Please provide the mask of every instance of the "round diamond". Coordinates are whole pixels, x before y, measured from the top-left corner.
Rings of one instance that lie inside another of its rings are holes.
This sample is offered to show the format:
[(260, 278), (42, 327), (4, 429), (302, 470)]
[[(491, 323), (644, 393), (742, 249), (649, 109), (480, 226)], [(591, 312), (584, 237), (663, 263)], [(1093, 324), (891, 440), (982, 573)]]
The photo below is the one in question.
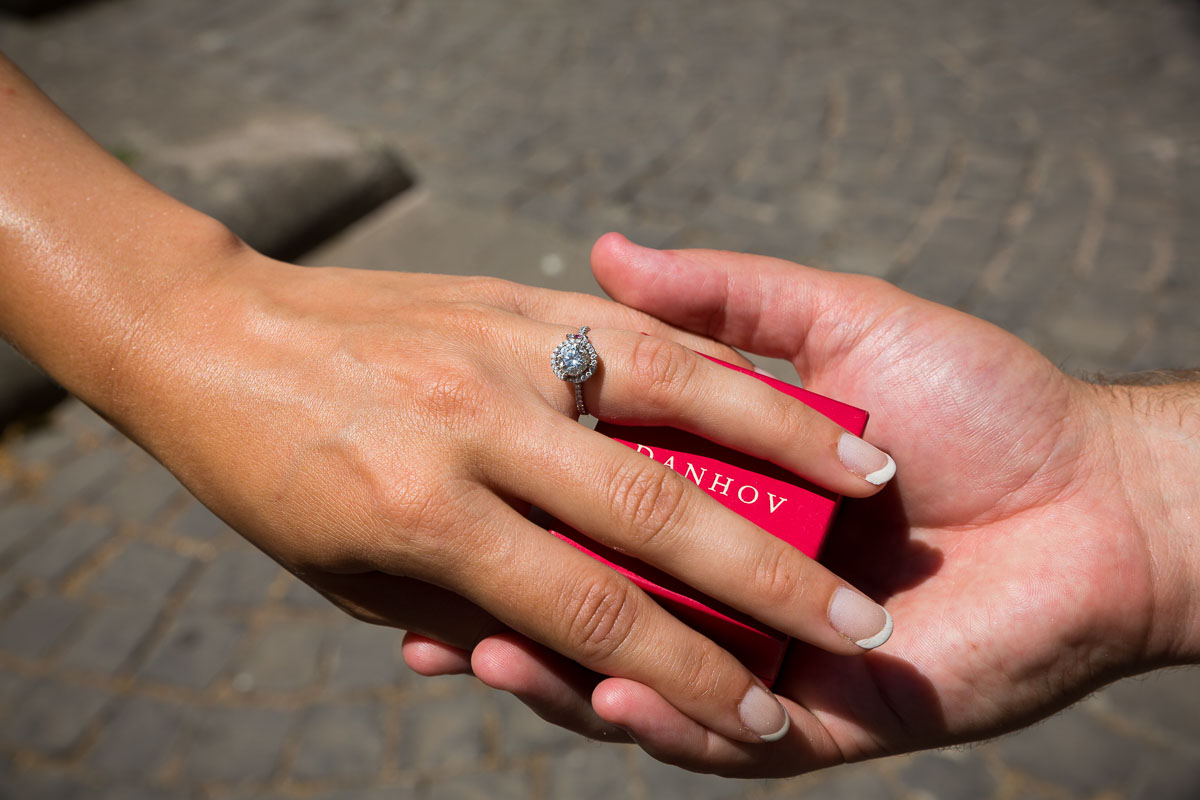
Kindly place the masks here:
[(588, 359), (586, 351), (579, 345), (565, 347), (560, 362), (564, 373), (572, 378), (581, 376), (587, 370), (588, 364)]

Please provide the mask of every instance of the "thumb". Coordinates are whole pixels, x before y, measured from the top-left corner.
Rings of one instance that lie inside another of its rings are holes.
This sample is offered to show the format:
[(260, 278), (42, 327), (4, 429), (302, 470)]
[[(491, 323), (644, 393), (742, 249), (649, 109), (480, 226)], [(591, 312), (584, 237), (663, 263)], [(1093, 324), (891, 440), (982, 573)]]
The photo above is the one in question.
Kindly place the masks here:
[(704, 249), (665, 251), (639, 246), (617, 233), (602, 235), (592, 249), (592, 272), (611, 298), (679, 327), (758, 354), (789, 360), (803, 359), (805, 348), (823, 350), (851, 348), (899, 300), (900, 290), (877, 278), (818, 270), (776, 258)]
[(884, 294), (899, 291), (878, 279), (823, 271), (768, 257), (711, 250), (662, 251), (638, 246), (619, 234), (609, 233), (599, 239), (591, 252), (592, 269), (599, 284), (614, 300), (645, 312), (677, 326), (754, 353), (793, 360), (801, 359), (814, 338), (826, 345), (849, 347), (884, 311)]

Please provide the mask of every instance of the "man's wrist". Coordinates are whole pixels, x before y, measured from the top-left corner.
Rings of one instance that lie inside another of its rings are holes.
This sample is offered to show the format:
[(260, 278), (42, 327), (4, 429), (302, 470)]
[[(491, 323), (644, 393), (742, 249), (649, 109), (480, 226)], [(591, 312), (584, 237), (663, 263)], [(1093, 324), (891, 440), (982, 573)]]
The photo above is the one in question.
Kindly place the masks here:
[(1154, 595), (1144, 652), (1145, 668), (1200, 661), (1200, 379), (1200, 373), (1174, 371), (1127, 376), (1107, 388), (1109, 420), (1114, 450), (1113, 468), (1119, 471), (1120, 482), (1149, 556)]

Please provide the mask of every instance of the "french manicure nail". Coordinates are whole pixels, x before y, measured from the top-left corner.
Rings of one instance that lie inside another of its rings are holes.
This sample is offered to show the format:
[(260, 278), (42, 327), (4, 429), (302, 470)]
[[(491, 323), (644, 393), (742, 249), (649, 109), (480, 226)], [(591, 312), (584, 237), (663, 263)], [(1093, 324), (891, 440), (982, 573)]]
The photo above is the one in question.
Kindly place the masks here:
[(836, 630), (862, 648), (868, 650), (878, 647), (889, 639), (893, 631), (893, 619), (887, 610), (868, 598), (846, 587), (839, 587), (834, 595), (829, 608), (829, 618), (832, 625)]
[(747, 692), (739, 706), (739, 712), (743, 725), (749, 730), (757, 735), (765, 742), (777, 741), (785, 736), (790, 728), (790, 718), (786, 711), (776, 698), (764, 688), (756, 685)]
[(841, 435), (837, 449), (839, 458), (847, 470), (870, 483), (877, 486), (884, 484), (895, 475), (896, 465), (891, 456), (858, 437), (846, 432)]

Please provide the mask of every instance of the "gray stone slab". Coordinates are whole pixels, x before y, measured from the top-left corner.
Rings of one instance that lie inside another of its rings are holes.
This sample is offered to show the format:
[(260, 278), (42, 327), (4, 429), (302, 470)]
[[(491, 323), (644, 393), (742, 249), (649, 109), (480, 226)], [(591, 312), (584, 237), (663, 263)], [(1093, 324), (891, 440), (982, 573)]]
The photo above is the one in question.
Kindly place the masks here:
[(729, 800), (744, 796), (750, 788), (745, 781), (688, 772), (676, 767), (659, 762), (642, 752), (634, 750), (631, 756), (636, 772), (644, 783), (646, 796), (666, 800)]
[(298, 608), (325, 611), (335, 608), (330, 601), (302, 581), (295, 579), (289, 586), (283, 600), (288, 604)]
[(86, 729), (111, 699), (107, 694), (93, 689), (44, 679), (34, 684), (16, 700), (9, 713), (0, 716), (0, 742), (10, 747), (28, 747), (52, 755), (63, 755), (76, 744)]
[(163, 609), (159, 606), (132, 600), (124, 600), (111, 603), (95, 609), (61, 654), (59, 661), (64, 667), (106, 675), (110, 675), (132, 667), (131, 660), (138, 648), (146, 642)]
[(1124, 717), (1159, 732), (1169, 741), (1187, 743), (1200, 748), (1200, 728), (1196, 725), (1200, 717), (1200, 667), (1181, 667), (1152, 673), (1120, 682), (1106, 689), (1098, 696), (1097, 701)]
[(122, 520), (143, 523), (148, 523), (155, 519), (182, 490), (176, 478), (169, 471), (154, 462), (144, 469), (127, 473), (117, 482), (96, 499), (96, 503), (109, 509)]
[(367, 624), (351, 620), (339, 626), (332, 640), (331, 663), (331, 673), (328, 686), (333, 690), (345, 690), (387, 688), (397, 687), (413, 680), (411, 671), (404, 666), (398, 650), (404, 633), (398, 629)]
[(152, 650), (138, 676), (144, 679), (199, 689), (207, 687), (227, 669), (246, 630), (242, 623), (226, 618), (207, 615), (188, 614), (178, 617), (166, 632), (162, 641)]
[(79, 623), (86, 613), (86, 606), (77, 601), (54, 595), (44, 595), (31, 598), (0, 624), (0, 651), (26, 659), (37, 659), (50, 653)]
[(109, 422), (84, 403), (74, 398), (70, 398), (54, 411), (53, 421), (75, 436), (86, 437), (94, 441), (101, 442), (113, 438), (117, 433)]
[(198, 501), (190, 502), (170, 526), (172, 530), (190, 538), (205, 541), (211, 541), (225, 534), (230, 530), (227, 525), (202, 504)]
[(319, 117), (290, 113), (274, 115), (266, 113), (253, 117), (244, 128), (217, 132), (204, 139), (185, 143), (183, 147), (157, 148), (138, 164), (139, 171), (152, 182), (183, 201), (221, 220), (258, 250), (283, 258), (295, 258), (405, 189), (412, 181), (398, 157), (379, 139), (368, 138)]
[(104, 447), (84, 452), (60, 468), (40, 489), (40, 493), (50, 503), (62, 505), (90, 499), (97, 490), (113, 480), (126, 461), (126, 454)]
[(1025, 773), (1038, 780), (1068, 787), (1079, 793), (1087, 795), (1103, 791), (1120, 791), (1128, 787), (1146, 750), (1146, 744), (1116, 733), (1087, 713), (1084, 707), (1075, 707), (1029, 729), (1007, 736), (994, 744), (995, 751), (1009, 768)]
[[(565, 236), (537, 223), (511, 216), (501, 216), (441, 200), (421, 192), (416, 192), (386, 207), (303, 259), (306, 264), (331, 264), (367, 268), (397, 268), (396, 253), (404, 252), (407, 263), (421, 264), (440, 273), (471, 275), (486, 273), (479, 267), (499, 253), (504, 253), (506, 278), (556, 289), (600, 294), (590, 271), (590, 241)], [(464, 228), (472, 231), (472, 236), (462, 236)]]
[(1172, 751), (1166, 750), (1144, 756), (1139, 765), (1138, 775), (1134, 778), (1125, 796), (1131, 800), (1194, 800), (1200, 796), (1200, 753), (1193, 749), (1186, 751)]
[(293, 713), (268, 709), (215, 707), (196, 709), (186, 721), (180, 749), (182, 775), (191, 782), (228, 782), (259, 781), (266, 779), (278, 769), (283, 743), (293, 720)]
[(14, 573), (23, 577), (51, 580), (63, 577), (80, 564), (103, 543), (111, 538), (115, 531), (112, 524), (100, 523), (81, 518), (39, 538), (35, 544), (12, 567)]
[(107, 775), (122, 778), (152, 778), (169, 755), (179, 734), (181, 709), (177, 706), (141, 697), (133, 696), (124, 699), (102, 729), (96, 743), (86, 757), (88, 767)]
[(925, 793), (940, 800), (985, 800), (994, 796), (999, 786), (999, 782), (986, 762), (979, 754), (971, 751), (946, 751), (918, 754), (905, 757), (898, 773), (904, 785), (912, 790)]
[(30, 429), (6, 448), (19, 463), (26, 467), (42, 466), (54, 464), (65, 458), (77, 445), (76, 437), (63, 426), (47, 424)]
[(262, 632), (243, 662), (236, 667), (235, 685), (242, 690), (274, 692), (296, 691), (312, 685), (317, 680), (319, 667), (330, 632), (328, 623), (303, 620), (282, 620), (273, 623)]
[(536, 796), (533, 777), (526, 771), (512, 769), (500, 770), (474, 771), (462, 774), (458, 774), (432, 782), (426, 796), (429, 800), (524, 800)]
[(377, 775), (383, 763), (384, 753), (383, 709), (374, 703), (357, 703), (319, 704), (310, 708), (302, 721), (299, 743), (292, 771), (293, 777), (300, 780), (352, 780), (358, 782), (369, 782)]
[(250, 547), (235, 547), (221, 552), (205, 570), (190, 592), (186, 601), (186, 608), (193, 610), (210, 609), (247, 609), (257, 607), (265, 601), (271, 585), (280, 572), (280, 566), (259, 551)]
[(627, 746), (593, 744), (589, 746), (579, 746), (567, 752), (557, 755), (551, 759), (547, 787), (548, 796), (555, 798), (577, 798), (581, 800), (610, 800), (614, 798), (628, 796), (631, 792), (631, 782)]
[(0, 558), (7, 556), (31, 541), (32, 534), (46, 532), (49, 528), (48, 523), (59, 509), (49, 504), (21, 500), (11, 503), (0, 510)]
[(817, 773), (804, 781), (805, 788), (802, 796), (807, 799), (818, 800), (900, 800), (902, 795), (893, 790), (881, 774), (877, 765), (864, 763), (841, 766)]
[(485, 696), (473, 679), (459, 679), (459, 683), (468, 691), (457, 692), (443, 699), (415, 702), (404, 706), (401, 715), (401, 736), (397, 763), (401, 768), (438, 769), (459, 768), (476, 762), (483, 757), (487, 749), (484, 725)]
[(160, 604), (179, 584), (185, 575), (195, 564), (193, 559), (143, 541), (133, 541), (87, 583), (90, 592), (113, 598), (137, 599), (143, 602)]
[(502, 733), (500, 740), (500, 751), (506, 758), (522, 758), (540, 754), (555, 754), (580, 746), (585, 740), (579, 735), (547, 722), (539, 717), (514, 696), (505, 692), (497, 692), (489, 699), (497, 710), (498, 726)]

